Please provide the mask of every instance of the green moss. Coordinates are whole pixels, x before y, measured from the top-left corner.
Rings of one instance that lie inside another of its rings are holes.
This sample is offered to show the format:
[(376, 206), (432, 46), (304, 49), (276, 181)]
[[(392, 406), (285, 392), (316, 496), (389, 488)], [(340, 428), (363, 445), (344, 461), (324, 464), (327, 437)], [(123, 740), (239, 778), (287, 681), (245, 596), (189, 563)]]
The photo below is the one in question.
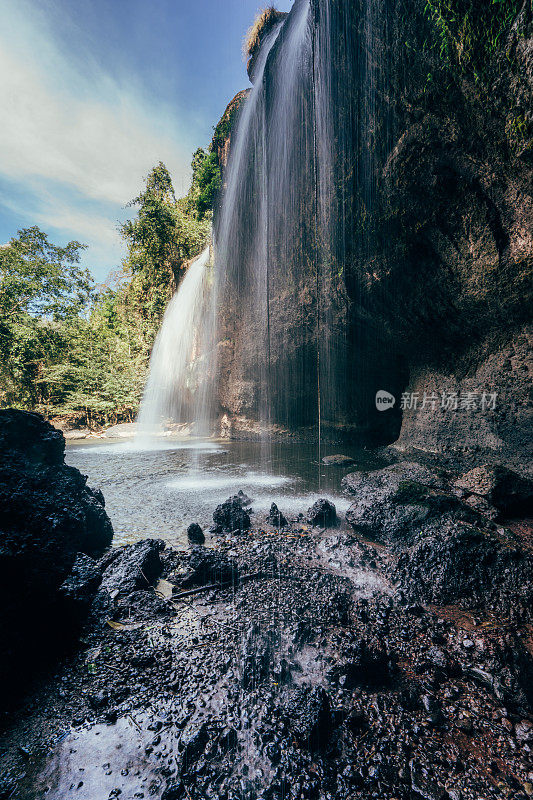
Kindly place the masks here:
[(287, 16), (286, 12), (280, 12), (274, 6), (270, 6), (260, 11), (256, 17), (253, 24), (248, 30), (243, 43), (243, 52), (245, 56), (254, 56), (260, 46), (262, 38), (265, 32)]
[(466, 73), (471, 74), (476, 81), (484, 78), (494, 56), (500, 48), (520, 8), (521, 0), (425, 0), (425, 13), (431, 24), (430, 38), (426, 43), (426, 47), (437, 53), (442, 64), (445, 68), (459, 74)]

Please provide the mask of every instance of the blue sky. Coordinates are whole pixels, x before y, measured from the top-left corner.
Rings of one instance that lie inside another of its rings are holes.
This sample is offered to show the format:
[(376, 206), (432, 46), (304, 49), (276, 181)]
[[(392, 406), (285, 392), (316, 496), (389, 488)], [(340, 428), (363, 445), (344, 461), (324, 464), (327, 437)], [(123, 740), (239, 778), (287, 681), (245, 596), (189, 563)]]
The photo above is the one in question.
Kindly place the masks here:
[[(21, 227), (37, 224), (58, 244), (75, 238), (89, 246), (83, 260), (100, 282), (119, 266), (123, 252), (116, 225), (132, 212), (123, 208), (138, 192), (150, 167), (161, 159), (169, 166), (178, 195), (187, 192), (192, 151), (209, 143), (213, 127), (236, 92), (248, 85), (241, 45), (245, 33), (262, 3), (258, 0), (37, 0), (0, 0), (0, 103), (3, 111), (0, 129), (0, 243), (8, 241)], [(293, 0), (281, 0), (275, 5), (282, 10), (289, 10)]]

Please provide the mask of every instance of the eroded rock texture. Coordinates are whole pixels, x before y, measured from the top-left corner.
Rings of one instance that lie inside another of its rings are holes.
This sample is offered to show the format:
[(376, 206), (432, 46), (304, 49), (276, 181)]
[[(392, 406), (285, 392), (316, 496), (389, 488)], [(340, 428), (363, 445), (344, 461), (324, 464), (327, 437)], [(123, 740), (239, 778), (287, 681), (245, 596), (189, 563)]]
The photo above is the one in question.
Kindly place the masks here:
[(50, 657), (59, 642), (68, 640), (88, 609), (90, 600), (101, 580), (94, 558), (110, 545), (113, 535), (112, 525), (105, 511), (102, 494), (87, 486), (85, 477), (76, 469), (64, 464), (64, 435), (37, 414), (9, 409), (0, 411), (0, 605), (2, 609), (0, 628), (0, 695), (9, 695), (23, 678)]

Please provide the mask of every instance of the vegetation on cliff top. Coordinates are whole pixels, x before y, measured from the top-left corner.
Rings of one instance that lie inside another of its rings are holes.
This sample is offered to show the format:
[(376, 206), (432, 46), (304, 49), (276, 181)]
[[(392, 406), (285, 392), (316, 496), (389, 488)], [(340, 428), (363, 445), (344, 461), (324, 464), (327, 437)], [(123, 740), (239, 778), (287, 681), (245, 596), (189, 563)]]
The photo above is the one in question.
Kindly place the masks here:
[(248, 30), (244, 39), (243, 46), (243, 52), (245, 57), (254, 56), (257, 52), (260, 46), (262, 38), (265, 32), (278, 22), (283, 20), (287, 16), (286, 12), (280, 12), (273, 6), (268, 6), (259, 12), (252, 25)]

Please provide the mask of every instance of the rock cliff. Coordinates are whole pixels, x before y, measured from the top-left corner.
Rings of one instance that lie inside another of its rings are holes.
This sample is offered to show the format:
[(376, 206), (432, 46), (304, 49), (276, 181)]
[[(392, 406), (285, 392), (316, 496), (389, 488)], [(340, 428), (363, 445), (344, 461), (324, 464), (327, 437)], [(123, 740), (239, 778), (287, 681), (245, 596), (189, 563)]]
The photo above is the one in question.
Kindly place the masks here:
[[(322, 417), (336, 435), (376, 445), (399, 440), (402, 446), (482, 450), (517, 463), (527, 461), (532, 419), (530, 333), (533, 250), (533, 28), (531, 3), (508, 0), (476, 10), (470, 0), (426, 4), (417, 0), (354, 2), (346, 0), (311, 0), (308, 35), (299, 63), (298, 106), (291, 119), (299, 135), (273, 147), (267, 173), (275, 184), (281, 156), (291, 176), (290, 206), (272, 192), (268, 218), (270, 286), (269, 317), (272, 422), (293, 430), (317, 419), (316, 341), (322, 351)], [(253, 368), (260, 315), (238, 325), (247, 315), (228, 296), (222, 315), (220, 405), (237, 427), (258, 419), (260, 377)], [(305, 0), (297, 0), (268, 58), (264, 76), (266, 141), (273, 134), (287, 43)], [(477, 394), (477, 407), (441, 408), (441, 393)], [(393, 410), (377, 412), (374, 394), (382, 388), (397, 397)], [(239, 225), (253, 234), (254, 214), (242, 210)], [(497, 394), (496, 406), (480, 411), (482, 393)], [(257, 202), (259, 188), (250, 182), (247, 203)], [(403, 393), (419, 395), (419, 406), (411, 409)], [(239, 277), (238, 287), (248, 299), (253, 288)], [(276, 213), (276, 202), (291, 211), (291, 215)], [(439, 398), (421, 408), (424, 394)], [(241, 262), (246, 262), (246, 247), (240, 247)]]

